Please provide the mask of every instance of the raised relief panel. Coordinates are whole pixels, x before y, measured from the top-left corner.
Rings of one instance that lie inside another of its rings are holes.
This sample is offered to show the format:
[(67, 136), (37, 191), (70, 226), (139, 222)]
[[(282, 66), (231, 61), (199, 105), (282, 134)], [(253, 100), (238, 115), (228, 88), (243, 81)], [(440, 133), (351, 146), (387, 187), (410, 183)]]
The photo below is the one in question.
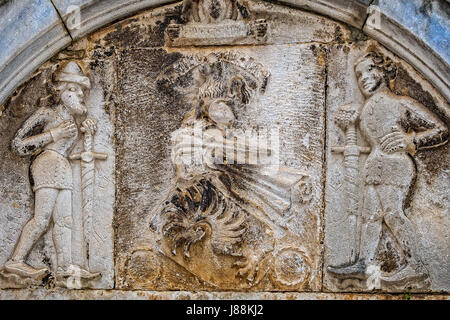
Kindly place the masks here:
[[(205, 49), (194, 53), (182, 50), (170, 55), (164, 51), (140, 50), (139, 55), (159, 54), (159, 58), (172, 62), (166, 66), (152, 65), (153, 60), (137, 61), (135, 51), (122, 52), (121, 87), (122, 101), (130, 101), (128, 83), (133, 83), (134, 88), (160, 101), (144, 114), (125, 102), (119, 113), (125, 112), (134, 119), (130, 124), (122, 123), (124, 141), (119, 143), (119, 162), (127, 172), (127, 179), (134, 188), (119, 196), (120, 206), (130, 206), (138, 198), (144, 203), (120, 219), (136, 219), (136, 209), (145, 213), (132, 227), (134, 231), (118, 228), (123, 248), (119, 255), (123, 267), (120, 283), (134, 287), (172, 288), (179, 285), (186, 290), (190, 284), (184, 284), (185, 278), (173, 279), (173, 273), (188, 272), (204, 285), (198, 288), (237, 289), (268, 288), (310, 289), (318, 290), (320, 282), (320, 210), (322, 193), (320, 184), (322, 171), (324, 89), (323, 84), (324, 70), (309, 46), (281, 46), (236, 50)], [(129, 71), (136, 69), (147, 69), (158, 77), (156, 81), (137, 87)], [(138, 281), (135, 269), (147, 263), (158, 264), (151, 268), (155, 272), (147, 282)], [(311, 77), (288, 83), (288, 77), (302, 69)], [(126, 164), (137, 162), (147, 169), (148, 175), (143, 175)], [(128, 140), (131, 131), (145, 130), (133, 142)], [(294, 152), (298, 139), (305, 139), (306, 147)], [(293, 62), (285, 66), (278, 58), (280, 54)], [(301, 134), (306, 127), (317, 133), (306, 137)], [(315, 94), (301, 95), (310, 87), (317, 89)], [(160, 150), (149, 157), (147, 150)], [(161, 125), (145, 126), (150, 121)], [(162, 133), (161, 126), (167, 127)]]
[[(325, 103), (325, 58), (321, 46), (304, 44), (226, 47), (216, 32), (224, 21), (232, 25), (241, 19), (225, 15), (216, 19), (188, 19), (180, 28), (196, 23), (212, 35), (206, 43), (192, 37), (189, 42), (165, 43), (168, 47), (154, 48), (124, 47), (118, 54), (118, 89), (121, 105), (117, 110), (118, 161), (117, 254), (117, 284), (122, 288), (142, 288), (155, 290), (321, 290), (321, 228)], [(273, 17), (265, 11), (267, 25), (273, 24), (280, 11), (288, 17), (289, 11), (278, 8)], [(175, 19), (171, 7), (160, 15), (172, 15), (163, 21)], [(179, 14), (192, 14), (192, 9), (185, 11), (185, 1)], [(254, 20), (253, 11), (248, 9), (246, 19)], [(207, 48), (194, 49), (189, 46), (206, 44)], [(173, 25), (169, 24), (165, 33), (170, 32)], [(227, 32), (231, 37), (237, 33)]]
[[(1, 238), (4, 253), (1, 258), (0, 284), (1, 288), (21, 288), (29, 286), (64, 287), (71, 289), (92, 288), (111, 288), (113, 283), (112, 217), (114, 200), (114, 153), (111, 143), (112, 123), (104, 111), (103, 92), (95, 76), (87, 77), (77, 61), (65, 61), (60, 64), (49, 66), (35, 76), (29, 85), (31, 93), (25, 92), (9, 102), (5, 113), (16, 120), (9, 124), (13, 135), (10, 141), (11, 156), (3, 160), (3, 165), (10, 165), (9, 175), (24, 177), (18, 182), (2, 188), (11, 188), (11, 197), (15, 192), (25, 197), (12, 202), (8, 197), (2, 198), (2, 206), (5, 210), (7, 222)], [(34, 96), (39, 105), (27, 103), (33, 94), (41, 94), (41, 98)], [(29, 107), (20, 113), (14, 111)]]
[(322, 16), (266, 2), (237, 0), (188, 0), (149, 10), (109, 26), (81, 39), (43, 65), (0, 109), (0, 214), (0, 288), (54, 287), (160, 291), (362, 292), (445, 291), (450, 290), (448, 258), (449, 218), (449, 111), (448, 102), (410, 66), (357, 30)]
[(194, 45), (198, 46), (205, 45), (222, 45), (245, 44), (261, 44), (266, 40), (267, 28), (267, 22), (263, 19), (254, 19), (245, 4), (235, 0), (183, 0), (181, 19), (182, 23), (170, 23), (166, 30), (166, 44), (169, 46), (185, 46)]
[[(445, 264), (437, 250), (430, 248), (431, 242), (436, 249), (443, 246), (448, 233), (436, 224), (437, 216), (442, 216), (446, 210), (431, 199), (444, 192), (446, 176), (445, 166), (430, 177), (429, 167), (424, 166), (424, 162), (434, 162), (431, 157), (448, 157), (448, 105), (439, 98), (438, 94), (424, 82), (416, 82), (412, 77), (419, 78), (413, 70), (374, 43), (370, 43), (353, 51), (332, 48), (335, 58), (330, 61), (330, 81), (328, 117), (328, 137), (325, 227), (326, 252), (325, 259), (325, 285), (332, 290), (359, 291), (380, 289), (392, 292), (409, 290), (424, 291), (441, 288), (448, 285), (445, 274), (449, 270), (435, 265), (440, 261)], [(438, 203), (449, 203), (445, 198), (439, 198)], [(347, 61), (342, 72), (342, 60)], [(429, 90), (435, 95), (435, 99), (425, 90)], [(424, 201), (430, 204), (424, 211)], [(429, 233), (432, 228), (434, 234)]]

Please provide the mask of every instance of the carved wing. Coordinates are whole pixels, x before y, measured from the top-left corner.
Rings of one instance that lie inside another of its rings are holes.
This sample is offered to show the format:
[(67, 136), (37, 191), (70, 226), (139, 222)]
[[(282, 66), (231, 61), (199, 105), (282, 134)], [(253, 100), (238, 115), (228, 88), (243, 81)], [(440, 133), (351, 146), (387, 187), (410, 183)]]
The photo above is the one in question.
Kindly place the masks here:
[(190, 250), (192, 245), (209, 237), (211, 243), (212, 249), (218, 253), (223, 253), (239, 255), (237, 248), (233, 248), (234, 245), (242, 241), (242, 236), (246, 231), (247, 226), (245, 224), (247, 213), (235, 203), (228, 196), (221, 192), (215, 187), (221, 182), (215, 181), (210, 178), (203, 178), (185, 189), (178, 188), (170, 201), (164, 208), (162, 212), (164, 223), (162, 229), (163, 234), (171, 243), (172, 254), (176, 255), (178, 248), (182, 247), (184, 256), (190, 258)]
[(270, 221), (278, 221), (287, 222), (292, 215), (295, 206), (309, 203), (313, 197), (314, 193), (313, 184), (309, 175), (299, 170), (284, 167), (276, 168), (254, 165), (219, 165), (218, 168), (222, 171), (226, 172), (232, 181), (230, 185), (233, 192), (243, 198), (244, 202), (248, 203), (258, 210), (250, 210), (262, 215), (259, 218), (269, 218)]

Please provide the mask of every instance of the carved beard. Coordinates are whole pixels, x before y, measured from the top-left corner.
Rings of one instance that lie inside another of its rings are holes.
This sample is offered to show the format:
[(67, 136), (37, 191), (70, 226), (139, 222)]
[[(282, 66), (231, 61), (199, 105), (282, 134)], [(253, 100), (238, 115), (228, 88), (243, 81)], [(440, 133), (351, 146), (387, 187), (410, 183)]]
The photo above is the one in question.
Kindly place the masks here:
[(65, 104), (65, 105), (69, 110), (72, 115), (81, 117), (87, 115), (87, 110), (88, 112), (86, 105), (82, 102), (72, 102), (69, 104)]

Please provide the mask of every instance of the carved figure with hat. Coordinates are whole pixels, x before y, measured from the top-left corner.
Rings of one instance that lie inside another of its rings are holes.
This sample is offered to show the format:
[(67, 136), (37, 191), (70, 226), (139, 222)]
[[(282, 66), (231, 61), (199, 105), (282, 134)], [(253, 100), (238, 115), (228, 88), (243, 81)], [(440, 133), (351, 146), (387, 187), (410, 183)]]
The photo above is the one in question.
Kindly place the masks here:
[(64, 279), (71, 276), (75, 266), (80, 279), (91, 279), (100, 275), (90, 272), (82, 266), (73, 265), (73, 256), (80, 253), (72, 252), (72, 235), (73, 231), (72, 212), (72, 192), (73, 186), (71, 165), (68, 160), (69, 155), (80, 136), (80, 131), (90, 131), (93, 135), (97, 126), (97, 120), (87, 118), (88, 109), (84, 102), (85, 95), (91, 86), (89, 78), (84, 75), (79, 65), (74, 60), (63, 65), (61, 71), (54, 73), (52, 86), (53, 90), (54, 105), (39, 108), (27, 119), (16, 133), (11, 146), (12, 151), (19, 156), (31, 156), (30, 177), (30, 182), (34, 195), (34, 215), (25, 225), (11, 257), (4, 265), (3, 271), (24, 278), (39, 280), (46, 276), (50, 271), (46, 268), (35, 268), (26, 263), (27, 256), (44, 233), (48, 231), (53, 222), (53, 240), (55, 247), (57, 264), (56, 269), (56, 278)]

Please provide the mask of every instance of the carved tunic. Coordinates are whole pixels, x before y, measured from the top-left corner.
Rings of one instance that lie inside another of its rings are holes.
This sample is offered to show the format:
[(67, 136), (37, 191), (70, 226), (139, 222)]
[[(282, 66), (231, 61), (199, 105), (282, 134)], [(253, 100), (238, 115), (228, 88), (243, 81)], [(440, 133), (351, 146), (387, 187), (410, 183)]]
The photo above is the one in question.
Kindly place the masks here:
[(360, 118), (361, 131), (371, 145), (371, 152), (365, 164), (365, 184), (384, 184), (409, 187), (415, 174), (415, 167), (411, 158), (405, 150), (399, 150), (392, 153), (387, 153), (382, 150), (380, 140), (388, 134), (397, 131), (405, 133), (415, 132), (416, 136), (414, 142), (417, 150), (423, 149), (445, 143), (448, 136), (447, 127), (437, 117), (425, 107), (416, 101), (408, 97), (394, 95), (389, 89), (383, 89), (367, 100), (362, 110)]
[(12, 147), (13, 151), (20, 155), (30, 155), (42, 149), (45, 150), (39, 154), (33, 162), (31, 166), (31, 172), (34, 182), (33, 190), (35, 191), (41, 188), (72, 189), (72, 169), (67, 157), (78, 137), (78, 131), (73, 136), (53, 141), (50, 130), (57, 127), (64, 121), (68, 120), (75, 121), (73, 117), (64, 106), (60, 105), (54, 108), (48, 108), (44, 107), (37, 110), (23, 125), (18, 131), (12, 142)]

